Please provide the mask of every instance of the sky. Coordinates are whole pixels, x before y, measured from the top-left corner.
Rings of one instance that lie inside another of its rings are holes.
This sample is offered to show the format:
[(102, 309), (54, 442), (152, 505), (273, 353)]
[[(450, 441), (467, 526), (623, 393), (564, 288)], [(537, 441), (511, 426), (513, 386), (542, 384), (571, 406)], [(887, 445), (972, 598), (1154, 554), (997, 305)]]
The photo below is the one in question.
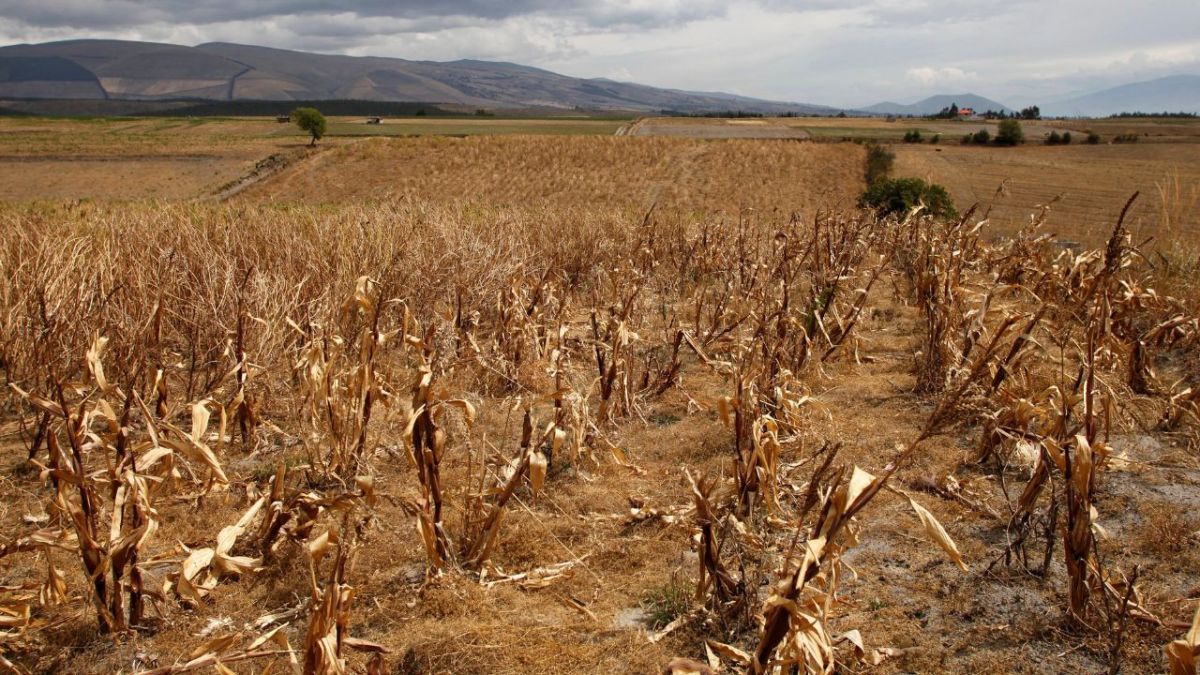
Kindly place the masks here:
[(326, 53), (440, 60), (467, 58), (515, 62), (578, 77), (604, 77), (662, 87), (725, 92), (775, 100), (853, 107), (889, 100), (907, 104), (933, 94), (974, 92), (1015, 108), (1130, 82), (1181, 73), (1200, 74), (1200, 0), (991, 0), (731, 0), (444, 0), (433, 2), (398, 0), (6, 0), (0, 4), (0, 44), (83, 38), (114, 38), (187, 44), (224, 41)]

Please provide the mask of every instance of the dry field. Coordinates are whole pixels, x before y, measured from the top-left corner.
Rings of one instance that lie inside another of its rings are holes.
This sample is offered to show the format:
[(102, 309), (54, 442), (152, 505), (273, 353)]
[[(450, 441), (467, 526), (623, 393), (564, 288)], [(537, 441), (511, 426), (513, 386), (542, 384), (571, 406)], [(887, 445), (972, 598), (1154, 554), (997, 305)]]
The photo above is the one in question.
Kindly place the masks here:
[(272, 120), (202, 120), (162, 119), (64, 120), (0, 118), (0, 200), (46, 199), (184, 199), (211, 192), (251, 171), (257, 162), (270, 155), (303, 152), (303, 139), (290, 126), (278, 125)]
[[(53, 200), (0, 204), (0, 630), (0, 665), (18, 672), (608, 673), (863, 672), (1194, 673), (1200, 640), (1200, 297), (1194, 247), (1148, 263), (1116, 198), (1095, 249), (1074, 254), (1053, 237), (1055, 220), (1024, 230), (862, 214), (851, 205), (862, 184), (862, 146), (789, 141), (523, 136), (339, 140), (218, 202), (207, 185), (179, 201)], [(102, 155), (101, 140), (43, 138), (44, 149), (75, 142)], [(294, 143), (266, 132), (228, 147)], [(979, 171), (991, 149), (973, 149), (963, 171)], [(937, 162), (971, 150), (945, 147)]]
[[(0, 200), (53, 199), (183, 199), (207, 196), (254, 172), (259, 162), (288, 163), (312, 154), (305, 136), (291, 124), (280, 124), (269, 118), (118, 118), (86, 120), (0, 117)], [(611, 135), (622, 126), (622, 121), (582, 119), (422, 119), (386, 120), (381, 125), (369, 125), (361, 118), (329, 118), (329, 135), (316, 150), (375, 136), (473, 135), (478, 134)]]
[(243, 193), (240, 200), (277, 203), (338, 203), (397, 197), (439, 202), (467, 201), (492, 206), (588, 211), (603, 208), (645, 212), (651, 205), (699, 213), (747, 214), (786, 218), (795, 210), (812, 216), (817, 209), (851, 207), (859, 195), (864, 152), (861, 147), (762, 140), (708, 142), (688, 139), (619, 137), (528, 137), (378, 139), (342, 146), (297, 165)]
[(1029, 145), (1013, 148), (978, 147), (955, 145), (897, 145), (894, 174), (925, 178), (946, 186), (957, 205), (978, 204), (989, 213), (998, 231), (1010, 231), (1024, 224), (1043, 206), (1051, 206), (1046, 226), (1066, 239), (1097, 245), (1104, 241), (1121, 206), (1135, 191), (1142, 193), (1129, 214), (1131, 230), (1141, 236), (1162, 235), (1159, 225), (1164, 209), (1182, 208), (1173, 235), (1200, 242), (1200, 143), (1158, 144), (1142, 143), (1129, 145), (1077, 145), (1052, 147)]
[(704, 139), (722, 139), (745, 138), (765, 139), (769, 138), (801, 140), (809, 138), (809, 134), (804, 130), (788, 125), (777, 119), (644, 118), (632, 124), (626, 129), (625, 133), (636, 136), (659, 136)]
[[(985, 129), (994, 135), (998, 123), (993, 121), (940, 121), (920, 119), (902, 119), (892, 122), (882, 118), (811, 118), (807, 117), (722, 119), (716, 118), (645, 118), (630, 126), (630, 134), (648, 136), (669, 136), (691, 138), (788, 138), (833, 141), (864, 139), (883, 141), (900, 141), (908, 130), (917, 129), (927, 138), (941, 133), (943, 142), (957, 142), (965, 134)], [(1038, 138), (1064, 126), (1060, 122), (1025, 122), (1026, 134), (1032, 138)]]

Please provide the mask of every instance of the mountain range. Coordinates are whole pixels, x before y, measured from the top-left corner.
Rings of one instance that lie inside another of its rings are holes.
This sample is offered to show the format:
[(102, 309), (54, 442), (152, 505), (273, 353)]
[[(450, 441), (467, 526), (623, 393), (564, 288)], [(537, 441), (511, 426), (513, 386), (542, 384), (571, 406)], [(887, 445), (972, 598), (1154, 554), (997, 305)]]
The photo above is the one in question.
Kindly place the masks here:
[[(1056, 97), (1037, 103), (1042, 115), (1060, 117), (1102, 117), (1125, 112), (1187, 112), (1200, 114), (1200, 75), (1175, 75), (1152, 80), (1127, 84), (1094, 92)], [(969, 107), (979, 112), (990, 110), (1011, 112), (1015, 109), (998, 102), (969, 92), (964, 94), (932, 96), (912, 104), (884, 102), (863, 108), (865, 112), (877, 114), (920, 116), (934, 114), (954, 102), (960, 108)]]
[(971, 108), (980, 113), (990, 110), (997, 111), (1012, 112), (1011, 108), (990, 99), (971, 93), (952, 95), (939, 95), (931, 96), (915, 103), (906, 105), (892, 102), (883, 102), (864, 108), (863, 111), (882, 115), (905, 115), (922, 116), (935, 114), (953, 104), (960, 108)]
[(494, 108), (546, 108), (603, 110), (709, 112), (742, 110), (766, 113), (835, 114), (839, 109), (799, 103), (777, 102), (725, 94), (664, 89), (603, 79), (580, 79), (517, 64), (471, 60), (440, 62), (318, 54), (228, 43), (209, 43), (192, 47), (166, 44), (110, 40), (72, 40), (39, 44), (23, 44), (0, 48), (0, 98), (20, 99), (129, 100), (189, 99), (226, 101), (245, 100), (317, 101), (322, 100), (402, 101)]
[(1048, 101), (1041, 108), (1043, 114), (1058, 116), (1105, 116), (1125, 112), (1183, 112), (1200, 113), (1200, 75), (1175, 75), (1147, 81), (1132, 83), (1082, 95)]
[[(442, 62), (319, 54), (229, 43), (206, 43), (194, 47), (148, 42), (86, 39), (0, 47), (0, 99), (59, 100), (55, 111), (72, 105), (70, 101), (102, 101), (119, 106), (128, 101), (152, 102), (175, 101), (324, 101), (339, 100), (424, 103), (462, 108), (594, 110), (598, 111), (715, 113), (734, 110), (768, 114), (838, 114), (839, 108), (806, 103), (780, 102), (720, 93), (659, 88), (601, 78), (581, 79), (512, 63), (465, 60)], [(1200, 75), (1178, 75), (1089, 93), (1077, 93), (1039, 102), (1043, 114), (1059, 116), (1102, 116), (1123, 112), (1200, 112)], [(882, 102), (848, 114), (932, 115), (952, 103), (980, 111), (1013, 111), (1008, 105), (971, 93), (932, 96), (912, 104)]]

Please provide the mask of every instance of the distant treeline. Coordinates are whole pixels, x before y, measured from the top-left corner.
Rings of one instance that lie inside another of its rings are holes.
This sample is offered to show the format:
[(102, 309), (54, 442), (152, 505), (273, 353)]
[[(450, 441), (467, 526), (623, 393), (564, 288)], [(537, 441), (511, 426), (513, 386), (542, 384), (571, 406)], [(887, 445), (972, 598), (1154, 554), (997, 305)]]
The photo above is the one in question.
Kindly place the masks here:
[[(717, 111), (684, 111), (664, 109), (658, 112), (662, 115), (668, 117), (717, 118), (755, 118), (774, 117), (787, 118), (810, 117), (814, 118), (835, 116), (835, 113), (802, 113), (791, 111), (770, 114), (761, 112), (737, 110)], [(845, 112), (836, 114), (844, 118)]]
[(293, 109), (301, 107), (314, 107), (326, 116), (352, 116), (393, 117), (451, 115), (434, 104), (421, 103), (350, 100), (276, 101), (237, 100), (233, 101), (207, 101), (173, 109), (145, 113), (152, 116), (267, 116), (288, 115)]
[(1164, 112), (1157, 113), (1135, 112), (1124, 112), (1116, 114), (1110, 116), (1110, 118), (1164, 118), (1193, 119), (1199, 117), (1196, 113), (1186, 112)]

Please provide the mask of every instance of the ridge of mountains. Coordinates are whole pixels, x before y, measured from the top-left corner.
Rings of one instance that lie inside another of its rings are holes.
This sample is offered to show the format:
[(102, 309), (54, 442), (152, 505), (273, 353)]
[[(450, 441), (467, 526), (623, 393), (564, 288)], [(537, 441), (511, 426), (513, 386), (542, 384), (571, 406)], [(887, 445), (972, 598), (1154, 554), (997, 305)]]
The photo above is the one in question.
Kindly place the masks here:
[[(134, 41), (83, 39), (0, 47), (0, 99), (60, 101), (59, 109), (73, 101), (143, 102), (322, 101), (408, 102), (464, 108), (589, 110), (594, 111), (710, 113), (733, 111), (768, 114), (834, 115), (844, 110), (849, 114), (930, 115), (953, 103), (978, 110), (1014, 111), (1008, 105), (971, 93), (932, 96), (910, 104), (883, 102), (856, 110), (807, 103), (774, 101), (728, 94), (653, 87), (603, 78), (577, 78), (519, 64), (466, 59), (444, 62), (321, 54), (219, 42), (190, 46)], [(1047, 116), (1105, 116), (1122, 112), (1200, 112), (1200, 75), (1175, 75), (1087, 93), (1068, 95), (1037, 103)]]
[(719, 93), (690, 92), (601, 79), (580, 79), (513, 63), (464, 60), (441, 62), (319, 54), (229, 43), (209, 43), (191, 47), (168, 44), (111, 40), (74, 40), (49, 43), (16, 45), (0, 48), (0, 98), (96, 100), (101, 99), (144, 100), (190, 99), (216, 101), (264, 100), (297, 101), (341, 100), (421, 102), (475, 107), (588, 109), (594, 110), (710, 112), (742, 110), (774, 114), (835, 114), (839, 109), (801, 103), (778, 102)]
[(922, 116), (935, 114), (952, 104), (956, 104), (960, 108), (972, 108), (976, 111), (981, 113), (988, 110), (1001, 111), (1008, 113), (1014, 112), (1011, 108), (995, 101), (972, 93), (949, 95), (944, 94), (931, 96), (911, 104), (902, 104), (891, 102), (883, 102), (861, 109), (865, 112), (886, 115), (907, 115)]

